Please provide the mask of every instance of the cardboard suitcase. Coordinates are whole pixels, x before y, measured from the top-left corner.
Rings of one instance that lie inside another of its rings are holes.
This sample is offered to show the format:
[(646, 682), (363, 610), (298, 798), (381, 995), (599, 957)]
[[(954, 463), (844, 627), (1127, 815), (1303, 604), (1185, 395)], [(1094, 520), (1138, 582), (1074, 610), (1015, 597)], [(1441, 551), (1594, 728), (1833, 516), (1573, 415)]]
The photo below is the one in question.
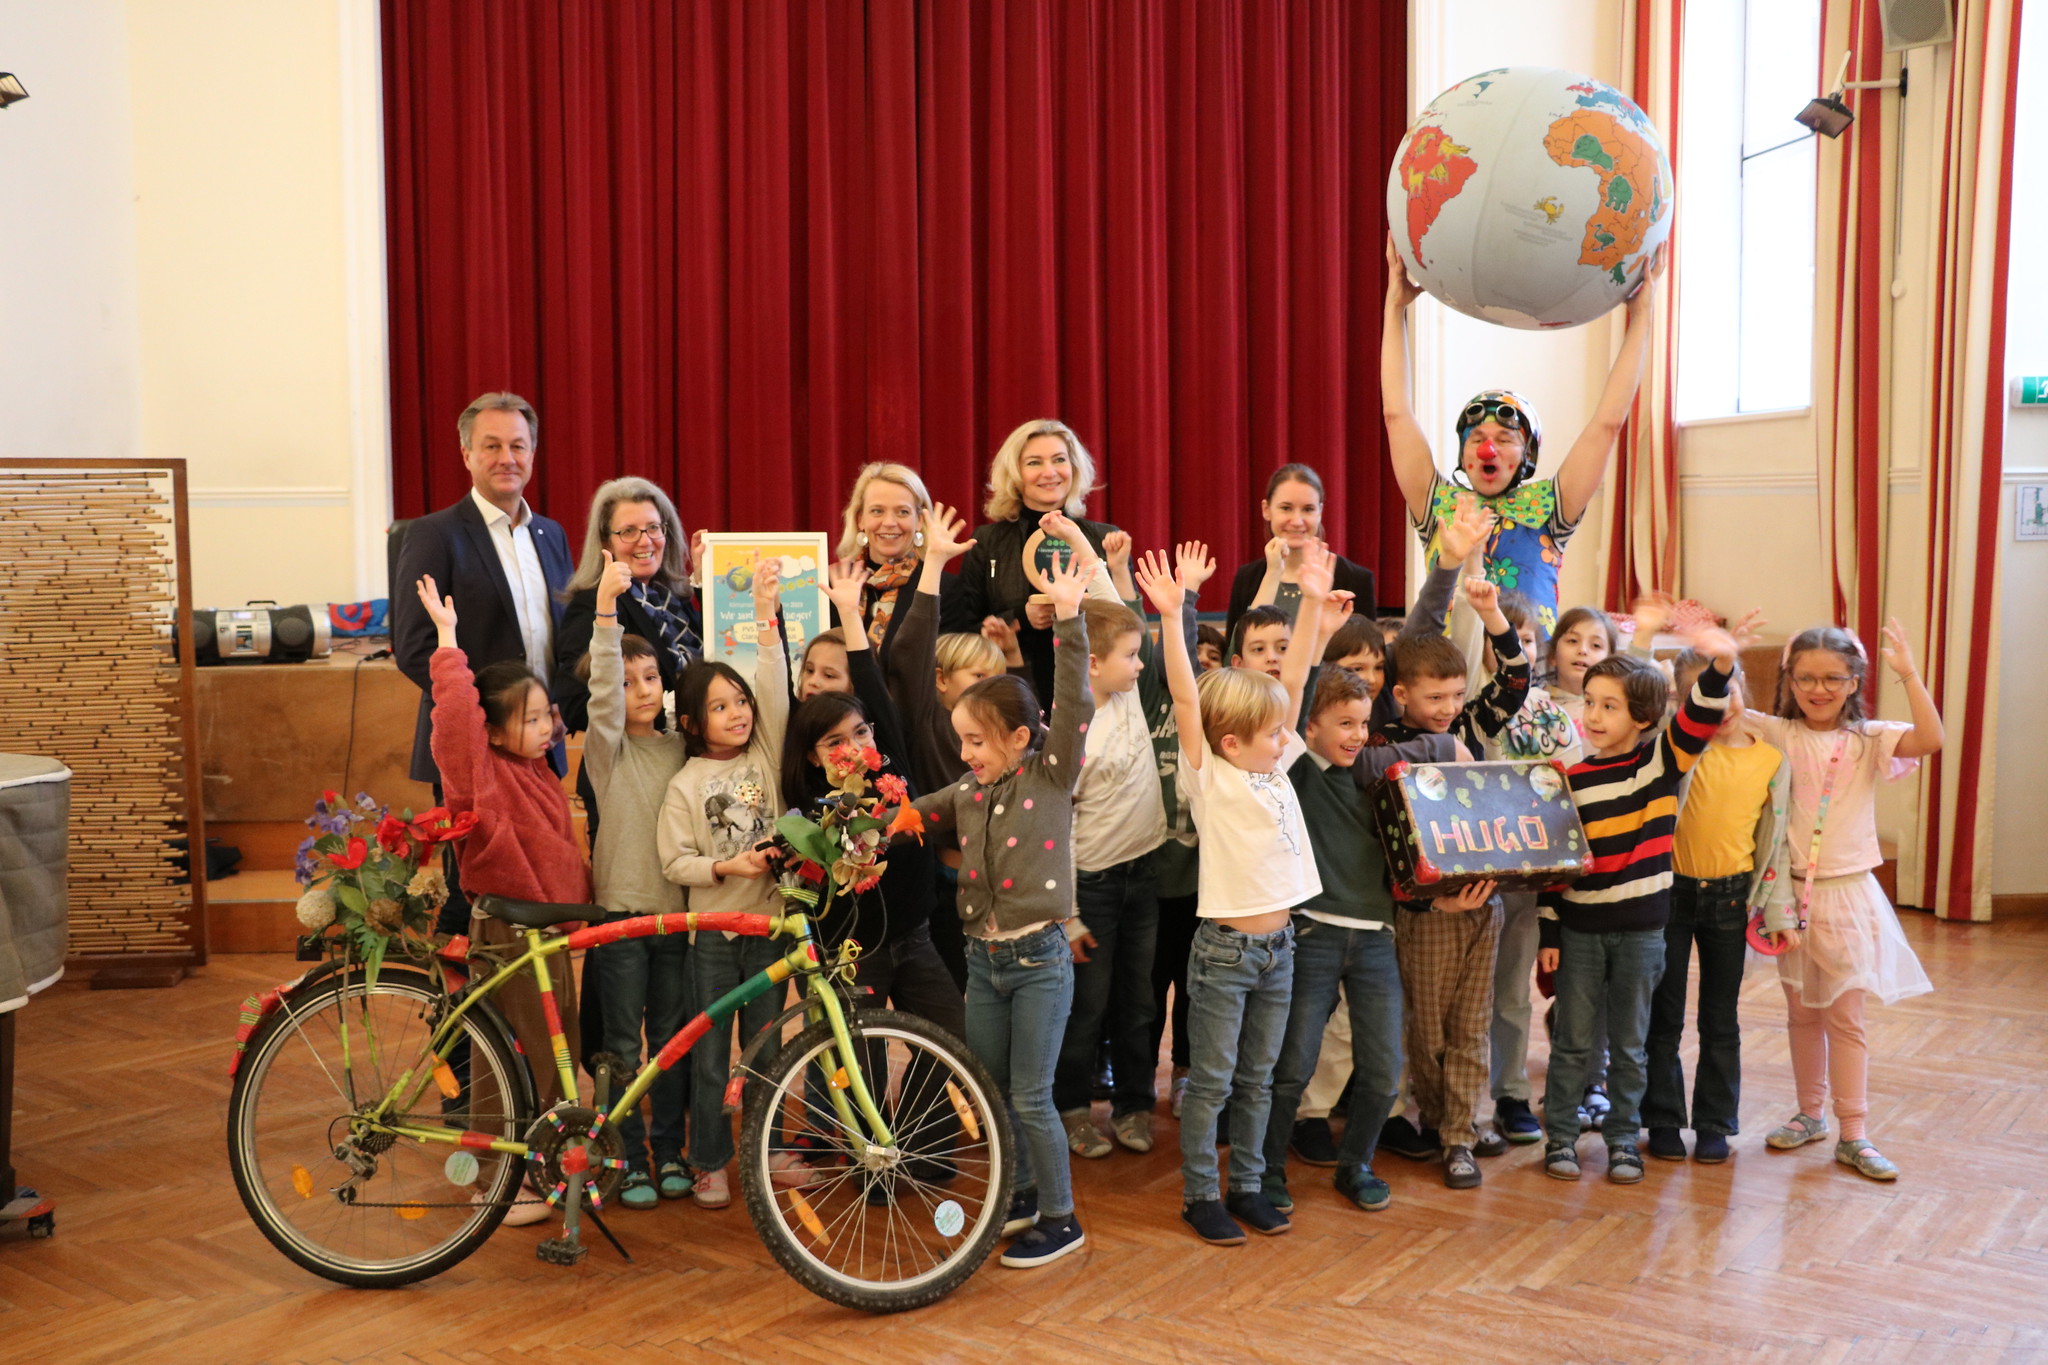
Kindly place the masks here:
[(1586, 872), (1590, 859), (1589, 846), (1562, 766), (1547, 760), (1393, 765), (1372, 793), (1372, 810), (1397, 896), (1420, 900), (1445, 895), (1479, 881), (1496, 880), (1501, 891), (1537, 891), (1569, 884)]

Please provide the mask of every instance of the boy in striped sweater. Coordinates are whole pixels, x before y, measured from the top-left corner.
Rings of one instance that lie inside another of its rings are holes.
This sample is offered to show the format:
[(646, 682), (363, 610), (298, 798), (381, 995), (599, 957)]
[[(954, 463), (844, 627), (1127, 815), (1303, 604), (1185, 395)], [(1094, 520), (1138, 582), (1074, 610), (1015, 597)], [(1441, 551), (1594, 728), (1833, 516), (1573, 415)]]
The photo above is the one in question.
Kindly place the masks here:
[(1669, 688), (1662, 671), (1633, 656), (1610, 656), (1586, 671), (1581, 727), (1591, 756), (1567, 771), (1593, 855), (1589, 872), (1563, 892), (1546, 895), (1541, 912), (1539, 965), (1555, 974), (1556, 1014), (1544, 1107), (1547, 1175), (1577, 1180), (1578, 1099), (1583, 1090), (1597, 1005), (1605, 999), (1609, 1027), (1611, 1108), (1602, 1124), (1610, 1182), (1632, 1184), (1644, 1178), (1637, 1140), (1646, 1076), (1646, 1038), (1652, 995), (1664, 969), (1664, 928), (1668, 918), (1679, 785), (1721, 723), (1740, 646), (1725, 632), (1709, 629), (1692, 636), (1692, 649), (1710, 661), (1670, 725), (1647, 744), (1645, 738), (1665, 715)]

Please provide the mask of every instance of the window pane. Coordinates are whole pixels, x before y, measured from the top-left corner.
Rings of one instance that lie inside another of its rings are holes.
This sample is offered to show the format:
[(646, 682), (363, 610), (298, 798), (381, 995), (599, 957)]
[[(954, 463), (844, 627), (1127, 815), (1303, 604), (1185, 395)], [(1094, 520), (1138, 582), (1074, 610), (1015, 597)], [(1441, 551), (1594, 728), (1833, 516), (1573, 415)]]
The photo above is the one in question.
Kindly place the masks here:
[(1676, 165), (1679, 253), (1673, 265), (1679, 282), (1677, 418), (1681, 421), (1727, 416), (1738, 410), (1739, 305), (1741, 196), (1741, 87), (1728, 73), (1742, 70), (1743, 18), (1740, 6), (1695, 3), (1686, 7), (1681, 79), (1683, 153)]
[(1754, 155), (1807, 133), (1793, 118), (1818, 93), (1823, 78), (1819, 72), (1820, 0), (1751, 0), (1748, 9), (1742, 135), (1745, 155)]
[(1742, 185), (1741, 339), (1738, 411), (1751, 412), (1802, 407), (1810, 402), (1814, 312), (1815, 140), (1809, 139), (1746, 161)]

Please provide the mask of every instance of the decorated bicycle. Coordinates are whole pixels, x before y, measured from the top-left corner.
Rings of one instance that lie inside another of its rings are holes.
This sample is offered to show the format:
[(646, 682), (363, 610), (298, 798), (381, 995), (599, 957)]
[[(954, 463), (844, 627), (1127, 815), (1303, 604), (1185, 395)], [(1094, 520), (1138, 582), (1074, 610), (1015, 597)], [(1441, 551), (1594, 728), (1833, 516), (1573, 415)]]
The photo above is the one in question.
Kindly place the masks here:
[[(981, 1265), (1003, 1228), (1012, 1143), (1001, 1094), (983, 1064), (953, 1035), (914, 1015), (857, 1005), (847, 984), (860, 946), (849, 937), (829, 952), (818, 929), (875, 875), (891, 837), (921, 837), (921, 824), (902, 790), (873, 790), (863, 754), (834, 754), (834, 795), (810, 818), (790, 813), (774, 835), (784, 858), (778, 915), (690, 913), (602, 921), (602, 908), (478, 897), (474, 907), (521, 930), (513, 944), (493, 949), (429, 936), (446, 885), (428, 860), (467, 829), (442, 809), (413, 819), (326, 793), (300, 852), (301, 918), (324, 960), (297, 980), (245, 1001), (234, 1063), (227, 1146), (237, 1187), (251, 1216), (276, 1248), (308, 1270), (348, 1286), (391, 1287), (428, 1278), (461, 1262), (492, 1234), (515, 1202), (543, 1200), (562, 1214), (562, 1231), (539, 1245), (541, 1259), (571, 1265), (583, 1258), (587, 1223), (626, 1253), (603, 1222), (625, 1173), (617, 1124), (668, 1067), (748, 1002), (795, 979), (798, 999), (743, 1049), (725, 1093), (727, 1112), (741, 1112), (740, 1181), (748, 1212), (770, 1253), (802, 1285), (834, 1303), (876, 1312), (921, 1307), (953, 1291)], [(551, 983), (571, 952), (626, 938), (698, 930), (786, 938), (789, 952), (699, 1013), (630, 1078), (600, 1058), (594, 1097), (539, 1111), (531, 1074), (492, 996), (523, 975), (540, 988), (562, 1095), (578, 1095)], [(799, 1141), (818, 1177), (805, 1188), (778, 1188), (770, 1176), (774, 1157)]]

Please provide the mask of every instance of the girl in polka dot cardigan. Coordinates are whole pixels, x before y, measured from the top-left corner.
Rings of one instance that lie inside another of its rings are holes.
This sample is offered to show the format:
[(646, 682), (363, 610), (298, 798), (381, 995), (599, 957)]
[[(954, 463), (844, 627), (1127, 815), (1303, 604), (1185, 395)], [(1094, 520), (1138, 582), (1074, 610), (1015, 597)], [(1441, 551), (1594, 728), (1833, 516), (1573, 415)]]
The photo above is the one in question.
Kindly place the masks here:
[(957, 904), (967, 932), (966, 1042), (990, 1069), (1009, 1101), (1013, 1129), (1021, 1134), (1006, 1233), (1016, 1237), (1001, 1260), (1013, 1269), (1042, 1265), (1081, 1247), (1084, 1238), (1074, 1215), (1066, 1140), (1052, 1097), (1054, 1069), (1073, 995), (1073, 962), (1063, 924), (1074, 914), (1073, 797), (1094, 705), (1088, 682), (1087, 632), (1078, 609), (1095, 564), (1085, 549), (1063, 564), (1055, 558), (1047, 584), (1055, 615), (1055, 695), (1049, 716), (1043, 719), (1029, 684), (1013, 674), (985, 679), (967, 690), (951, 714), (968, 776), (916, 801), (935, 844), (950, 842), (962, 852)]

